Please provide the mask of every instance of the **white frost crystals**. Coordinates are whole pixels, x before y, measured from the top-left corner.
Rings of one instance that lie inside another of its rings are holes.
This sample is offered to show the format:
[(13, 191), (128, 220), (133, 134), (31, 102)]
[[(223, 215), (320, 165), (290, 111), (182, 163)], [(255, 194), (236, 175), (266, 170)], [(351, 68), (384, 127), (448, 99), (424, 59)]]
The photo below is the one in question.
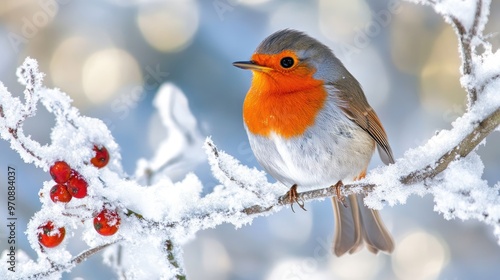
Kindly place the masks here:
[[(120, 275), (137, 279), (149, 279), (181, 277), (185, 275), (180, 246), (194, 237), (196, 232), (225, 223), (241, 226), (249, 223), (258, 215), (269, 215), (291, 202), (285, 197), (280, 197), (290, 186), (269, 183), (264, 173), (244, 165), (230, 155), (218, 150), (210, 139), (205, 140), (205, 150), (214, 176), (220, 183), (213, 191), (202, 197), (202, 183), (194, 173), (179, 175), (178, 166), (188, 169), (205, 155), (200, 153), (203, 141), (184, 95), (179, 89), (170, 84), (163, 85), (154, 102), (163, 124), (171, 132), (151, 160), (141, 159), (134, 177), (129, 177), (122, 169), (119, 147), (105, 124), (100, 120), (83, 116), (71, 103), (71, 99), (59, 90), (45, 88), (35, 60), (27, 58), (18, 71), (19, 82), (25, 86), (24, 101), (12, 95), (4, 85), (0, 83), (0, 137), (8, 142), (23, 160), (47, 171), (54, 161), (63, 160), (85, 177), (89, 184), (88, 197), (70, 202), (69, 207), (51, 202), (48, 193), (54, 184), (52, 180), (44, 182), (40, 191), (42, 207), (30, 220), (26, 234), (32, 247), (38, 254), (38, 260), (30, 260), (20, 252), (18, 270), (15, 275), (7, 271), (5, 266), (0, 266), (0, 279), (56, 279), (93, 254), (105, 250), (105, 262)], [(500, 181), (490, 186), (482, 177), (484, 166), (475, 149), (500, 125), (500, 51), (494, 50), (482, 34), (489, 12), (489, 0), (451, 1), (417, 1), (431, 6), (456, 28), (462, 59), (462, 84), (467, 93), (469, 105), (465, 114), (454, 121), (450, 130), (442, 130), (423, 145), (409, 150), (392, 165), (372, 170), (363, 181), (345, 187), (344, 195), (355, 192), (366, 192), (365, 203), (370, 207), (379, 209), (387, 205), (404, 204), (410, 195), (433, 195), (435, 204), (433, 208), (447, 219), (476, 219), (494, 227), (495, 235), (500, 241)], [(26, 119), (35, 116), (37, 103), (42, 103), (55, 118), (50, 145), (42, 145), (23, 132), (23, 124)], [(93, 229), (92, 218), (104, 205), (117, 208), (122, 220), (118, 233), (111, 237), (100, 237)], [(56, 248), (44, 249), (39, 246), (36, 234), (37, 227), (49, 219), (66, 228), (66, 240)], [(106, 168), (97, 169), (87, 164), (94, 144), (104, 145), (109, 151), (111, 160)], [(299, 194), (299, 199), (307, 200), (328, 198), (335, 195), (335, 190), (324, 188)], [(78, 255), (71, 255), (66, 246), (76, 238), (84, 240), (88, 248)], [(147, 252), (147, 258), (133, 258), (126, 251)], [(180, 113), (184, 116), (182, 120), (176, 118)], [(120, 253), (122, 263), (116, 261)], [(479, 45), (482, 53), (476, 53)], [(0, 262), (5, 263), (5, 254)]]

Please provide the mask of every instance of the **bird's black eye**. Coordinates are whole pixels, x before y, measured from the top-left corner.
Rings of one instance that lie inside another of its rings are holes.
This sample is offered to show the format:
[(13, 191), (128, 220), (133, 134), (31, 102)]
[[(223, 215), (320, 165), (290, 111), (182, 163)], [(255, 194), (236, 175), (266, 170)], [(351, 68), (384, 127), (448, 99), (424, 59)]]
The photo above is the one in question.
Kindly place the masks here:
[(291, 57), (285, 57), (281, 59), (280, 63), (283, 68), (289, 68), (293, 66), (294, 64), (294, 59)]

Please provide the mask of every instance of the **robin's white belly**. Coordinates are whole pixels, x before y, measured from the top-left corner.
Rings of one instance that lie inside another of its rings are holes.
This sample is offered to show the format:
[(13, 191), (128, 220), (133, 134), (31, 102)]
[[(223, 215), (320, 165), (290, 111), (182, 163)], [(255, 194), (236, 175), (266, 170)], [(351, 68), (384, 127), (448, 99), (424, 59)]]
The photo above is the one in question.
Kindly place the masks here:
[(367, 167), (375, 147), (375, 142), (367, 133), (349, 119), (345, 118), (340, 120), (317, 120), (315, 125), (306, 130), (304, 134), (298, 137), (284, 138), (272, 132), (269, 138), (249, 133), (249, 141), (256, 158), (265, 170), (277, 180), (288, 186), (295, 184), (303, 188), (318, 188), (330, 186), (341, 180), (346, 181), (351, 181), (356, 177)]

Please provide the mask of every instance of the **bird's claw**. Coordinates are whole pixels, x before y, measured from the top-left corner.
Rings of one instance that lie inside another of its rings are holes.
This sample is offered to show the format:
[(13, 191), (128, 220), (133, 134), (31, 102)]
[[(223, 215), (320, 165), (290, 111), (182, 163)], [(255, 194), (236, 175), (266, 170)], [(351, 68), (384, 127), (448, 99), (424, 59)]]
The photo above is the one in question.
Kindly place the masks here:
[(331, 186), (331, 188), (335, 188), (336, 193), (336, 197), (337, 201), (338, 201), (346, 208), (348, 208), (348, 206), (345, 201), (345, 197), (343, 196), (341, 192), (341, 188), (344, 186), (342, 181), (338, 181), (336, 184)]
[(293, 206), (296, 202), (302, 210), (307, 211), (304, 206), (304, 201), (298, 199), (297, 186), (295, 183), (285, 195), (285, 197), (289, 197), (288, 198), (291, 203), (291, 208), (294, 213), (295, 213)]

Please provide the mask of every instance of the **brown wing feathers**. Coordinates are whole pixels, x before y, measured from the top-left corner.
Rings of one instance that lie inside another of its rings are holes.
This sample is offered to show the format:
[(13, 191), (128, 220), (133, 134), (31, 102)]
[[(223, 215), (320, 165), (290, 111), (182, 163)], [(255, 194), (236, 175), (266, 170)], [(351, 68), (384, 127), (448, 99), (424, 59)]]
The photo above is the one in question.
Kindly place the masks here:
[[(356, 123), (372, 137), (376, 141), (379, 153), (382, 160), (385, 164), (389, 164), (394, 163), (394, 158), (388, 140), (386, 133), (376, 113), (369, 105), (359, 84), (353, 77), (353, 79), (343, 79), (337, 83), (332, 85), (343, 102), (339, 102), (340, 107), (345, 115)], [(347, 80), (351, 81), (354, 80), (355, 82), (344, 83)]]

